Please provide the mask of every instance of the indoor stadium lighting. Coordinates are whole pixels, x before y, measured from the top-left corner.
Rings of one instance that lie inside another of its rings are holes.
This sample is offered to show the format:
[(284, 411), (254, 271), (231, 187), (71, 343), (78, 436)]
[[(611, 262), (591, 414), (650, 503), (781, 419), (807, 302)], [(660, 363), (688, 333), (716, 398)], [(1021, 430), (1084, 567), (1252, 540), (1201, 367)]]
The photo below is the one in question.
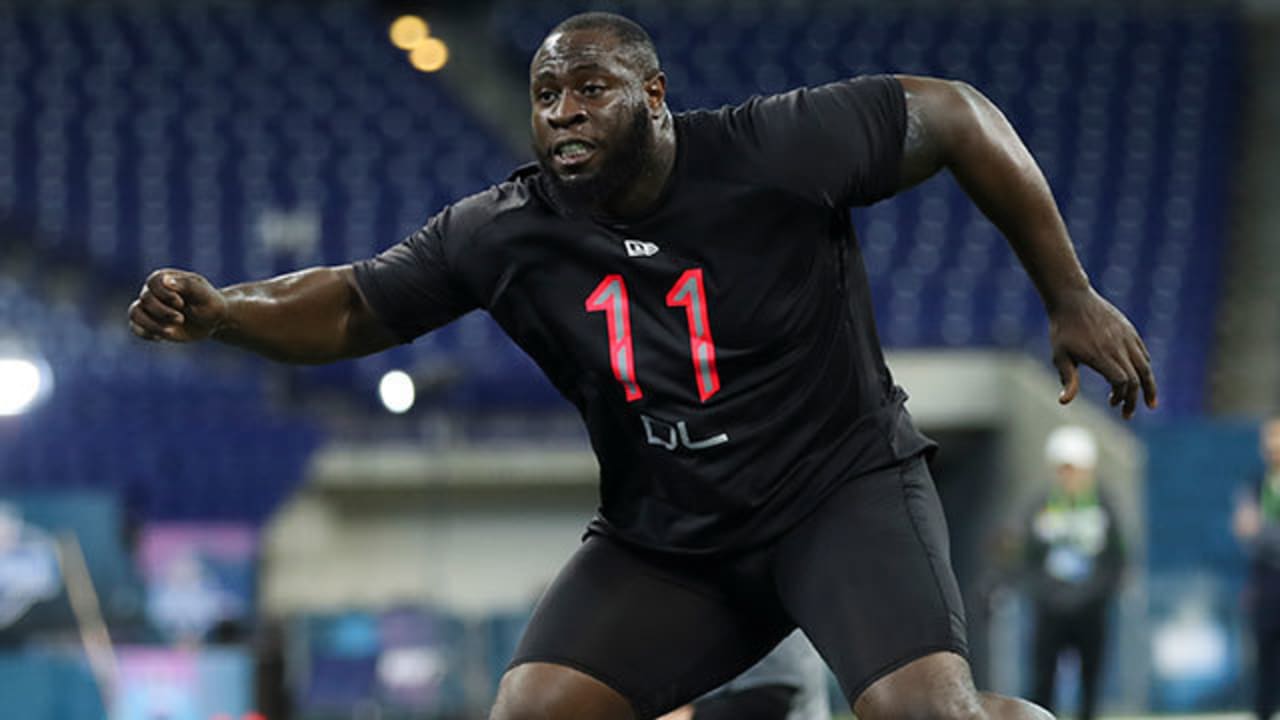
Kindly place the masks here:
[(412, 66), (423, 72), (435, 72), (444, 67), (448, 59), (448, 49), (443, 41), (435, 37), (426, 37), (410, 50), (409, 57)]
[(378, 390), (380, 399), (387, 410), (393, 413), (400, 414), (407, 412), (414, 405), (416, 392), (413, 380), (407, 373), (401, 370), (392, 370), (383, 375), (380, 381)]
[(426, 22), (416, 15), (405, 15), (397, 18), (390, 26), (389, 33), (391, 41), (396, 47), (407, 51), (413, 49), (429, 36), (429, 28)]
[(11, 356), (0, 358), (0, 416), (13, 416), (25, 412), (48, 393), (51, 387), (50, 373), (42, 361), (28, 357)]

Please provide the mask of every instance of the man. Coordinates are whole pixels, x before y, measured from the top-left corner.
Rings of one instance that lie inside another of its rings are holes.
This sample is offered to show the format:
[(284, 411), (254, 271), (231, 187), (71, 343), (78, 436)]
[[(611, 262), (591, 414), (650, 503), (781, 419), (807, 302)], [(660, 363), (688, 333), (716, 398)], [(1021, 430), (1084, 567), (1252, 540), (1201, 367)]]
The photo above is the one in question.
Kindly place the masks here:
[(618, 15), (591, 13), (568, 18), (546, 37), (531, 65), (532, 131), (538, 164), (520, 169), (505, 183), (446, 208), (416, 234), (372, 260), (216, 289), (196, 274), (170, 269), (153, 272), (129, 314), (134, 333), (151, 340), (190, 341), (210, 336), (280, 360), (315, 363), (372, 353), (421, 334), (483, 306), (584, 416), (601, 469), (601, 506), (583, 544), (542, 598), (502, 683), (491, 718), (652, 718), (690, 701), (748, 668), (798, 625), (814, 641), (861, 718), (1043, 717), (1032, 705), (975, 691), (965, 656), (963, 609), (949, 563), (944, 519), (923, 458), (934, 445), (915, 430), (883, 360), (847, 209), (891, 195), (947, 167), (1010, 239), (1049, 308), (1054, 355), (1068, 403), (1077, 392), (1080, 361), (1101, 371), (1112, 384), (1111, 401), (1131, 417), (1141, 391), (1152, 406), (1157, 391), (1143, 344), (1127, 319), (1090, 288), (1041, 172), (996, 107), (966, 85), (914, 76), (862, 78), (749, 102), (739, 107), (672, 115), (665, 103), (666, 80), (646, 31)]
[(1046, 440), (1045, 458), (1053, 473), (1053, 485), (1027, 522), (1027, 555), (1031, 594), (1036, 614), (1033, 656), (1034, 689), (1031, 700), (1052, 709), (1058, 657), (1066, 649), (1075, 649), (1079, 656), (1081, 683), (1080, 718), (1090, 720), (1095, 716), (1106, 634), (1107, 611), (1120, 583), (1124, 561), (1122, 537), (1116, 513), (1096, 482), (1097, 446), (1092, 434), (1080, 426), (1063, 426), (1055, 429)]
[(827, 687), (827, 671), (820, 656), (800, 630), (795, 630), (764, 658), (741, 675), (689, 705), (665, 716), (660, 720), (830, 720), (831, 715)]
[(1263, 423), (1260, 434), (1260, 448), (1264, 466), (1259, 478), (1238, 501), (1233, 522), (1233, 529), (1238, 539), (1251, 552), (1249, 592), (1255, 648), (1256, 666), (1254, 712), (1258, 720), (1269, 720), (1280, 703), (1280, 417)]

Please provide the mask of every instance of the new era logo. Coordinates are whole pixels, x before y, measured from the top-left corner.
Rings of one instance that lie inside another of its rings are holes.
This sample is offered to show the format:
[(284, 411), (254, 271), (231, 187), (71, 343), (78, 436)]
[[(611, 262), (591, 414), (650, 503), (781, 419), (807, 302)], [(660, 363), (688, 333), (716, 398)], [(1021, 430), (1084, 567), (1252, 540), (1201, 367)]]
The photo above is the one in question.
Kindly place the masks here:
[(647, 257), (655, 255), (659, 252), (659, 248), (656, 244), (649, 242), (629, 239), (624, 241), (624, 246), (629, 257)]

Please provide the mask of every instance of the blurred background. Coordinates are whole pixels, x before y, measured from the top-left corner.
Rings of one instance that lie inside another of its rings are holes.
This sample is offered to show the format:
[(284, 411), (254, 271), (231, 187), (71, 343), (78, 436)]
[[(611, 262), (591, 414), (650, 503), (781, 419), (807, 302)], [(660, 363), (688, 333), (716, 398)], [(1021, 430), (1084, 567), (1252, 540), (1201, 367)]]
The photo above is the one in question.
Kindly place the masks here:
[[(1280, 2), (997, 2), (794, 0), (368, 2), (279, 0), (0, 0), (0, 705), (9, 717), (153, 719), (482, 718), (536, 596), (575, 547), (596, 503), (595, 465), (576, 414), (486, 316), (474, 313), (414, 343), (365, 359), (317, 368), (288, 368), (215, 346), (157, 347), (129, 335), (124, 311), (148, 272), (163, 265), (194, 269), (220, 284), (366, 257), (413, 231), (448, 202), (503, 180), (528, 152), (527, 62), (548, 28), (579, 9), (618, 10), (647, 26), (660, 50), (674, 110), (715, 105), (858, 74), (891, 71), (965, 79), (1004, 109), (1046, 172), (1091, 279), (1144, 333), (1161, 385), (1161, 408), (1124, 425), (1104, 409), (1106, 387), (1092, 377), (1076, 404), (1060, 409), (1040, 302), (1006, 243), (946, 176), (854, 215), (891, 365), (921, 426), (943, 443), (934, 471), (950, 516), (955, 566), (965, 592), (978, 683), (1008, 693), (1028, 691), (1031, 613), (1018, 565), (1022, 511), (1050, 482), (1042, 448), (1049, 431), (1066, 421), (1090, 428), (1100, 440), (1098, 473), (1115, 502), (1130, 563), (1114, 601), (1101, 704), (1109, 716), (1245, 712), (1256, 684), (1247, 601), (1248, 552), (1232, 535), (1232, 512), (1261, 472), (1257, 424), (1280, 406)], [(1071, 708), (1080, 672), (1069, 655), (1060, 664), (1062, 710)]]

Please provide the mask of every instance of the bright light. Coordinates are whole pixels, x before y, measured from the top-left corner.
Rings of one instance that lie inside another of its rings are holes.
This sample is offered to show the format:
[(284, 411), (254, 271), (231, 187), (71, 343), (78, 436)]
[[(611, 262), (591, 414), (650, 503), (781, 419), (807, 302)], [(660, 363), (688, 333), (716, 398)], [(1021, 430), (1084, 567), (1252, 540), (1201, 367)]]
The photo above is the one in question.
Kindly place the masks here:
[(412, 15), (405, 15), (396, 19), (390, 26), (389, 35), (392, 43), (397, 47), (404, 50), (411, 50), (424, 41), (429, 36), (429, 26), (420, 17)]
[(13, 357), (0, 357), (0, 416), (10, 416), (23, 413), (40, 397), (48, 391), (49, 383), (37, 362), (27, 358)]
[(1167, 678), (1185, 680), (1194, 678), (1215, 677), (1225, 672), (1228, 655), (1227, 635), (1223, 627), (1208, 616), (1207, 611), (1191, 608), (1182, 608), (1175, 618), (1157, 627), (1152, 638), (1154, 667), (1158, 675)]
[(410, 51), (409, 58), (412, 65), (417, 69), (424, 72), (434, 72), (444, 67), (448, 59), (448, 49), (444, 42), (435, 37), (426, 37)]
[(386, 409), (393, 413), (400, 414), (408, 411), (413, 405), (415, 401), (415, 389), (413, 381), (408, 374), (400, 370), (394, 370), (386, 373), (381, 379), (379, 385), (379, 396)]

